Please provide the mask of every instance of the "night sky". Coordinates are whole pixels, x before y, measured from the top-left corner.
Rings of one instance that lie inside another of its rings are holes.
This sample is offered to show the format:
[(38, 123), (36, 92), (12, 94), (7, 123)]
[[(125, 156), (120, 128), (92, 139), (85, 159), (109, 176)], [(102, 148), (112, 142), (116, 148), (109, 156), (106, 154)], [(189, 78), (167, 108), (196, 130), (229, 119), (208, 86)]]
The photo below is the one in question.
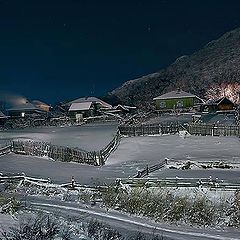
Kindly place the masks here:
[(30, 99), (39, 99), (50, 103), (92, 95), (101, 96), (128, 80), (157, 71), (167, 66), (180, 56), (192, 53), (210, 41), (219, 37), (224, 33), (240, 26), (240, 1), (202, 0), (174, 0), (157, 1), (145, 0), (109, 1), (99, 0), (93, 1), (87, 0), (0, 0), (0, 92), (8, 92), (23, 95)]

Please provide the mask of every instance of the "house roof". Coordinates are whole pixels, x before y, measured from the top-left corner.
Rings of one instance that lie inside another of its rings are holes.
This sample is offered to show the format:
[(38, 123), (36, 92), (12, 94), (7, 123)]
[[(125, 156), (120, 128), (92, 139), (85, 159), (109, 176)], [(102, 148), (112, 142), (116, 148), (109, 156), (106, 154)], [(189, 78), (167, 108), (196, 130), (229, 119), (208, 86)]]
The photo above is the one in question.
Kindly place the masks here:
[(37, 107), (31, 103), (30, 104), (29, 102), (24, 104), (18, 105), (8, 109), (7, 111), (9, 112), (18, 111), (41, 111), (43, 110)]
[(31, 101), (32, 104), (37, 105), (42, 105), (49, 106), (49, 105), (39, 100), (35, 100)]
[(79, 98), (68, 103), (65, 105), (71, 105), (73, 103), (80, 103), (87, 102), (98, 103), (102, 105), (102, 107), (108, 108), (112, 108), (112, 106), (111, 105), (107, 103), (102, 100), (95, 97), (81, 97), (83, 98)]
[(219, 105), (219, 104), (224, 102), (225, 103), (229, 103), (234, 105), (234, 103), (232, 101), (225, 97), (222, 97), (222, 98), (215, 100), (211, 99), (206, 102), (206, 105)]
[(6, 114), (3, 114), (0, 110), (0, 119), (1, 119), (7, 118), (8, 117), (4, 115)]
[(79, 102), (75, 102), (73, 103), (72, 103), (69, 109), (69, 111), (78, 111), (89, 110), (91, 108), (92, 102), (83, 102), (77, 103)]
[(154, 98), (153, 100), (164, 100), (169, 99), (184, 98), (188, 98), (197, 97), (196, 95), (180, 90), (175, 90), (177, 91), (172, 91), (159, 96)]

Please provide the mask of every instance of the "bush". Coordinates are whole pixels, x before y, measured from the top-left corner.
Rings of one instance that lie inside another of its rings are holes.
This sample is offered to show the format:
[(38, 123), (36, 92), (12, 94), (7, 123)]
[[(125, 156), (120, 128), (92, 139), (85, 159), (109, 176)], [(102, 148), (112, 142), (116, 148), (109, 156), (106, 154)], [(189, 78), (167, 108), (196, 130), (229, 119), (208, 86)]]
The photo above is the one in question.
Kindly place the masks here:
[[(112, 189), (103, 194), (103, 201), (106, 206), (111, 207), (117, 206), (118, 209), (133, 214), (146, 216), (158, 221), (162, 220), (175, 223), (183, 221), (192, 225), (205, 226), (213, 226), (225, 221), (224, 219), (228, 206), (228, 202), (212, 203), (206, 196), (196, 195), (194, 199), (187, 196), (175, 196), (170, 192), (163, 189), (159, 189), (157, 193), (143, 188), (134, 188), (133, 190), (127, 193), (127, 192), (119, 190), (119, 192), (113, 191)], [(231, 217), (231, 222), (233, 226), (239, 226), (240, 220), (240, 211), (239, 194), (238, 196), (238, 201), (236, 197), (234, 204), (233, 203), (234, 212), (230, 213)]]
[(9, 198), (3, 197), (5, 196), (0, 196), (0, 213), (4, 213), (13, 214), (17, 211), (18, 211), (21, 205), (19, 201), (18, 201), (13, 197)]
[(2, 233), (3, 239), (8, 240), (43, 240), (48, 239), (50, 240), (59, 237), (59, 239), (69, 240), (71, 235), (70, 230), (65, 227), (62, 227), (57, 220), (57, 219), (52, 216), (44, 215), (37, 215), (39, 216), (29, 218), (20, 223), (20, 227), (12, 227), (8, 233)]

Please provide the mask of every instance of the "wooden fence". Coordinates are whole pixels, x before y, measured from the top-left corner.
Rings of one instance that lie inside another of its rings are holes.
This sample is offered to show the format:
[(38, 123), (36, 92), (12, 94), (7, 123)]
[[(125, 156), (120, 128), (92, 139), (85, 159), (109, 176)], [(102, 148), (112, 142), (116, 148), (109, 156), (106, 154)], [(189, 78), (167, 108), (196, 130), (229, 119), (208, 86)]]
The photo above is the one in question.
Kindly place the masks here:
[(12, 147), (10, 143), (9, 145), (3, 146), (0, 148), (0, 155), (4, 155), (10, 153), (12, 149)]
[[(203, 187), (211, 189), (217, 189), (229, 191), (240, 191), (240, 182), (231, 182), (224, 180), (208, 178), (181, 178), (175, 177), (177, 178), (167, 178), (163, 179), (151, 178), (127, 178), (117, 179), (116, 184), (125, 188), (125, 186), (134, 188), (135, 187), (154, 187), (154, 188), (158, 187), (162, 188), (163, 187), (170, 187), (177, 188), (182, 187), (186, 188), (190, 187), (199, 188)], [(105, 191), (109, 186), (89, 185), (82, 185), (76, 182), (73, 177), (70, 183), (58, 184), (54, 183), (49, 179), (44, 179), (38, 178), (28, 177), (24, 175), (13, 175), (11, 176), (0, 176), (0, 183), (22, 181), (29, 184), (47, 188), (54, 188), (80, 189), (90, 189), (100, 191)]]
[(188, 126), (188, 130), (190, 134), (197, 135), (201, 135), (206, 136), (204, 135), (219, 136), (236, 136), (240, 137), (240, 126), (236, 125), (225, 125), (207, 124), (191, 124)]
[(229, 182), (224, 180), (208, 178), (181, 178), (175, 177), (177, 178), (167, 178), (163, 179), (151, 178), (128, 178), (118, 179), (118, 181), (120, 181), (122, 185), (126, 185), (130, 187), (145, 187), (143, 186), (152, 187), (175, 187), (173, 188), (180, 187), (204, 187), (212, 189), (216, 189), (218, 188), (222, 190), (231, 190), (233, 191), (240, 190), (240, 182)]
[(182, 126), (178, 124), (174, 123), (167, 124), (161, 125), (163, 124), (145, 125), (121, 125), (119, 126), (119, 130), (122, 135), (131, 136), (140, 136), (147, 135), (166, 134), (175, 134), (182, 130)]
[(120, 143), (121, 137), (120, 131), (118, 130), (115, 136), (112, 140), (105, 148), (100, 151), (101, 161), (102, 159), (104, 160), (108, 158), (113, 151), (115, 151)]
[(86, 151), (76, 148), (71, 148), (62, 146), (58, 146), (45, 142), (28, 141), (20, 140), (16, 140), (12, 141), (12, 151), (17, 154), (22, 154), (43, 157), (48, 157), (57, 160), (65, 162), (70, 162), (85, 163), (91, 165), (100, 166), (105, 164), (105, 162), (111, 153), (116, 149), (119, 144), (120, 140), (120, 134), (118, 131), (117, 133), (111, 142), (103, 149), (99, 151)]
[(149, 175), (149, 173), (153, 172), (162, 168), (167, 164), (167, 160), (165, 160), (161, 162), (160, 163), (149, 167), (150, 166), (146, 166), (146, 168), (142, 170), (139, 170), (137, 174), (133, 177), (136, 178), (142, 178)]
[(160, 134), (175, 134), (182, 130), (187, 130), (190, 134), (195, 135), (200, 135), (204, 136), (208, 135), (215, 136), (236, 136), (240, 137), (240, 126), (236, 125), (227, 125), (205, 124), (189, 124), (185, 126), (175, 123), (170, 124), (138, 125), (121, 125), (119, 126), (119, 130), (122, 135), (131, 136), (157, 135)]

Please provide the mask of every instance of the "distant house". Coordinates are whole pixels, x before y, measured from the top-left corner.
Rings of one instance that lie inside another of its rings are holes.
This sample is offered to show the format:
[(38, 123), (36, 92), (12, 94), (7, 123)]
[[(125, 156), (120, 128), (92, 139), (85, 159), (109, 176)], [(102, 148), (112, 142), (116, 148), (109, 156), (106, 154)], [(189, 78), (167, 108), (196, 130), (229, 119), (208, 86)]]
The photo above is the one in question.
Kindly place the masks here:
[(37, 107), (41, 109), (46, 112), (49, 112), (51, 107), (51, 106), (41, 101), (37, 100), (34, 100), (30, 102), (32, 103), (32, 104)]
[(112, 109), (107, 110), (108, 112), (115, 113), (121, 113), (125, 114), (128, 113), (132, 113), (136, 112), (137, 108), (134, 106), (130, 106), (118, 104), (117, 106), (112, 107)]
[(210, 100), (206, 102), (206, 103), (202, 105), (201, 110), (204, 112), (225, 112), (234, 111), (235, 105), (232, 101), (225, 97), (222, 97), (222, 98), (215, 100)]
[(7, 118), (7, 116), (0, 111), (0, 125), (4, 124)]
[(74, 118), (78, 121), (79, 121), (83, 118), (88, 117), (99, 115), (99, 114), (101, 110), (111, 109), (112, 107), (111, 105), (95, 97), (84, 97), (72, 101), (66, 104), (65, 103), (65, 108), (67, 105), (69, 114), (72, 118)]
[(27, 103), (15, 106), (11, 108), (7, 109), (8, 115), (12, 117), (19, 117), (34, 116), (45, 115), (46, 113), (46, 111), (42, 110), (43, 109), (37, 107), (33, 104), (29, 102), (27, 102)]
[(203, 102), (200, 98), (193, 94), (180, 90), (175, 90), (177, 91), (172, 91), (164, 94), (153, 99), (155, 103), (156, 110), (166, 110), (185, 109), (190, 108), (199, 103), (201, 103)]

